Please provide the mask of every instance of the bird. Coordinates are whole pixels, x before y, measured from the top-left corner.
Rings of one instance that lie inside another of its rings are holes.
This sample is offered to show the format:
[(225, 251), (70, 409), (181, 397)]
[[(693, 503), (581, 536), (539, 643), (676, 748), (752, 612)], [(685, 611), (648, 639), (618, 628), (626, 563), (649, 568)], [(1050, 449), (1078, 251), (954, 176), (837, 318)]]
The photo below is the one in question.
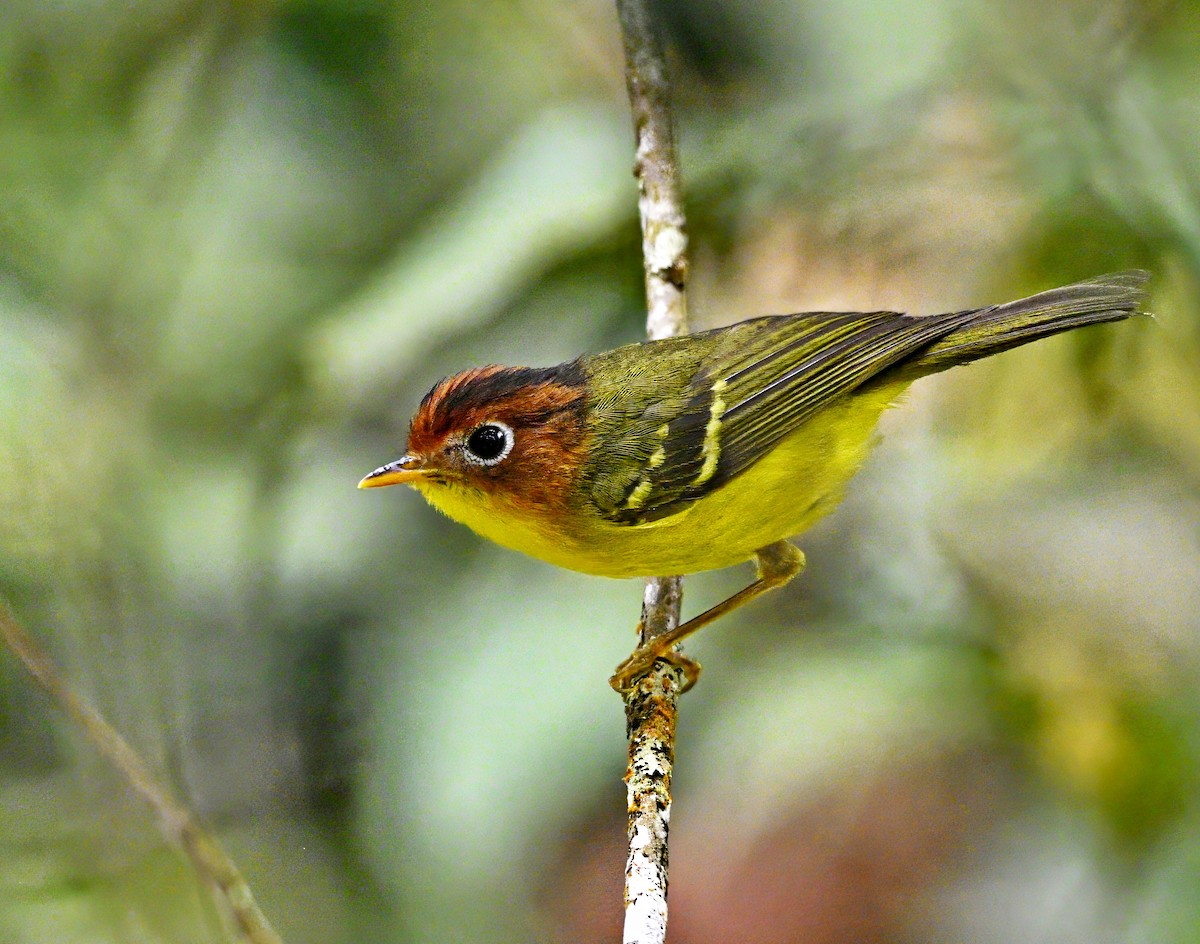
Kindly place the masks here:
[(755, 561), (757, 579), (719, 604), (638, 647), (616, 670), (609, 683), (626, 692), (662, 658), (684, 670), (684, 691), (699, 678), (700, 665), (673, 647), (701, 627), (796, 577), (805, 567), (805, 556), (792, 541), (835, 507), (874, 443), (877, 420), (915, 380), (1064, 331), (1124, 319), (1138, 312), (1149, 273), (1134, 269), (1089, 279), (1003, 304), (922, 317), (893, 312), (812, 312), (759, 317), (697, 333), (636, 343), (543, 368), (486, 365), (454, 374), (433, 385), (411, 418), (405, 454), (365, 475), (358, 487), (411, 485), (435, 508), (498, 544), (574, 571), (615, 578), (683, 575)]

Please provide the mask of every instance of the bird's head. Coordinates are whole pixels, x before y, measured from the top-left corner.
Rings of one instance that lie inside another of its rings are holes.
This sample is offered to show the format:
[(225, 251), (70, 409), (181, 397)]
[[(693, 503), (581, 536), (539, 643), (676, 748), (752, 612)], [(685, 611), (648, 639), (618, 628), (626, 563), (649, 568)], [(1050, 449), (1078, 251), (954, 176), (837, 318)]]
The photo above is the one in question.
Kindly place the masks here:
[(425, 397), (411, 421), (406, 454), (369, 474), (358, 485), (364, 488), (406, 483), (418, 489), (435, 505), (443, 506), (438, 497), (450, 492), (471, 496), (483, 504), (512, 506), (516, 511), (552, 513), (562, 508), (585, 458), (586, 408), (586, 375), (577, 361), (543, 369), (490, 366), (466, 371), (442, 380)]

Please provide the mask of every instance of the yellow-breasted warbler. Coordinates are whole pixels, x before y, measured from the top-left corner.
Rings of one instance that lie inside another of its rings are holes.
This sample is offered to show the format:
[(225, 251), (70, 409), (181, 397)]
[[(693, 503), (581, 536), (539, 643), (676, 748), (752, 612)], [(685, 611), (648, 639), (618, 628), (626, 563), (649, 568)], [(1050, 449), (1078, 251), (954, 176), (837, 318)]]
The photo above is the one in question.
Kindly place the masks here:
[(359, 487), (410, 484), (439, 510), (502, 545), (569, 569), (611, 577), (687, 574), (756, 559), (759, 577), (742, 591), (634, 652), (615, 672), (613, 686), (625, 689), (660, 657), (682, 664), (692, 685), (699, 665), (670, 651), (675, 643), (714, 619), (795, 577), (804, 567), (804, 555), (786, 539), (803, 532), (834, 507), (868, 453), (878, 417), (915, 379), (1059, 332), (1131, 316), (1141, 300), (1147, 272), (1127, 271), (1059, 288), (1006, 304), (920, 318), (896, 313), (806, 313), (758, 318), (682, 337), (633, 344), (547, 368), (480, 367), (444, 379), (426, 395), (411, 422), (406, 455), (365, 476)]

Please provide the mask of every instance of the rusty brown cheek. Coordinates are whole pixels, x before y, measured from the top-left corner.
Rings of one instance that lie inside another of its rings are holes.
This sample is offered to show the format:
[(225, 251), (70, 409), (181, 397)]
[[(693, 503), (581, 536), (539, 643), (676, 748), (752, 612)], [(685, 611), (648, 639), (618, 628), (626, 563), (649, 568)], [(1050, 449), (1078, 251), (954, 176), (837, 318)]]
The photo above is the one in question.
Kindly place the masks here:
[(472, 386), (493, 377), (500, 368), (482, 368), (448, 379), (434, 391), (413, 419), (409, 439), (409, 452), (433, 456), (445, 450), (447, 443), (489, 420), (503, 421), (514, 429), (514, 450), (496, 467), (478, 469), (456, 467), (471, 485), (512, 506), (518, 513), (533, 515), (559, 514), (568, 507), (574, 485), (586, 459), (585, 428), (585, 390), (579, 385), (550, 383), (523, 386), (503, 396), (480, 401), (469, 396)]
[(490, 481), (496, 496), (505, 500), (521, 513), (536, 515), (561, 515), (569, 509), (577, 479), (586, 459), (586, 447), (583, 421), (573, 412), (559, 412), (541, 425), (520, 430), (512, 453), (502, 464), (505, 468)]

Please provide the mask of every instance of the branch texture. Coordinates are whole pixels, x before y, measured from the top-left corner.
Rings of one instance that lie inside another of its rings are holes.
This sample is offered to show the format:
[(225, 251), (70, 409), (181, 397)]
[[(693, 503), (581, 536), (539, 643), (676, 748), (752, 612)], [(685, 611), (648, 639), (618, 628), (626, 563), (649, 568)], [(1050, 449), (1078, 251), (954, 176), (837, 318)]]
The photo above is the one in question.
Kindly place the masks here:
[(685, 221), (676, 153), (668, 83), (661, 39), (649, 12), (647, 0), (617, 0), (626, 61), (626, 82), (633, 117), (636, 143), (634, 171), (640, 190), (639, 208), (643, 237), (643, 250), (648, 311), (647, 334), (651, 340), (687, 333), (685, 286), (687, 274)]
[[(636, 145), (634, 171), (639, 187), (639, 212), (643, 236), (648, 338), (658, 339), (686, 333), (686, 234), (663, 45), (645, 0), (616, 0), (626, 60), (626, 80), (634, 124)], [(626, 775), (628, 806), (628, 850), (625, 891), (624, 944), (663, 944), (667, 926), (668, 840), (677, 702), (682, 680), (680, 669), (661, 661), (624, 696), (630, 759)], [(643, 600), (641, 645), (678, 625), (683, 584), (677, 575), (650, 579)]]

